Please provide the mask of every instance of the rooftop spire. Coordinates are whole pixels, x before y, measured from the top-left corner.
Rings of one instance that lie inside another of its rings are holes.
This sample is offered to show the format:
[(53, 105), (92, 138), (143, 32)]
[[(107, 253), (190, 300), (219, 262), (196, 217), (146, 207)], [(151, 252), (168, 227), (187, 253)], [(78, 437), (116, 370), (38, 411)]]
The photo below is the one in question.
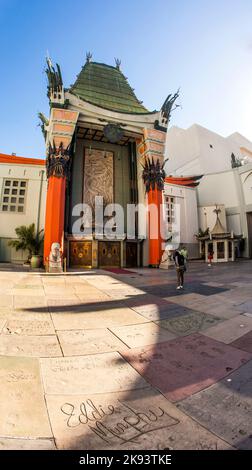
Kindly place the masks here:
[(219, 215), (221, 213), (221, 209), (219, 208), (218, 207), (216, 203), (216, 206), (213, 212), (216, 213), (216, 222), (214, 227), (213, 228), (211, 232), (211, 234), (222, 234), (226, 233), (226, 232), (220, 220)]
[(121, 62), (121, 60), (117, 58), (114, 58), (116, 66), (117, 69), (120, 70)]
[(86, 62), (89, 63), (91, 62), (92, 58), (92, 54), (89, 50), (87, 53), (86, 51)]

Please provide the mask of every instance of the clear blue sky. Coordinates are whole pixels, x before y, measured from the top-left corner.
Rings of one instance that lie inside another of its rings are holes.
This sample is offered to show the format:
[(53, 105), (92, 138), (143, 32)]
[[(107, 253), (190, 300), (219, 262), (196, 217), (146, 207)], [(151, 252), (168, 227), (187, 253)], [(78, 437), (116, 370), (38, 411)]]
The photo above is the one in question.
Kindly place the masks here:
[(45, 57), (48, 50), (52, 59), (61, 65), (64, 83), (66, 87), (73, 83), (85, 60), (86, 51), (92, 51), (94, 61), (103, 62), (114, 65), (114, 56), (122, 60), (122, 69), (138, 96), (150, 110), (159, 109), (168, 93), (181, 89), (180, 103), (182, 107), (173, 114), (171, 125), (187, 127), (196, 122), (225, 136), (237, 130), (252, 140), (252, 0), (72, 0), (0, 0), (0, 49), (1, 71), (0, 77), (1, 105), (0, 152), (28, 156), (44, 156), (44, 141), (38, 123), (37, 112), (41, 111), (48, 115), (49, 109), (46, 94)]

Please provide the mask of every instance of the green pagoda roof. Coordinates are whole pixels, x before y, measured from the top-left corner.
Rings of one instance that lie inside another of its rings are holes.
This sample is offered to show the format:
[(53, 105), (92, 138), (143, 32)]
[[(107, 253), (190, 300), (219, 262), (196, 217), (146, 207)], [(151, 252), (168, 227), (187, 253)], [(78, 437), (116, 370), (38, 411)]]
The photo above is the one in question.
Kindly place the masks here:
[(77, 78), (76, 82), (72, 86), (69, 91), (80, 99), (97, 106), (110, 110), (124, 113), (143, 114), (150, 113), (137, 98), (129, 84), (126, 78), (120, 70), (119, 67), (115, 67), (100, 63), (92, 62), (87, 61)]

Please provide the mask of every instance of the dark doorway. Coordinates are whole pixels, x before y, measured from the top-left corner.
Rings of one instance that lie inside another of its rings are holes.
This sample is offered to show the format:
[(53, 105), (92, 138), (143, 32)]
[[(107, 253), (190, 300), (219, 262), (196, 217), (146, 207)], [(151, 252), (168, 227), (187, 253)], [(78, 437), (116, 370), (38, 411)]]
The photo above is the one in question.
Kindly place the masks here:
[(73, 267), (91, 267), (92, 265), (92, 241), (70, 241), (70, 266)]
[(110, 241), (99, 241), (98, 246), (98, 264), (100, 268), (103, 267), (120, 267), (121, 265), (121, 244), (120, 242)]
[(133, 267), (137, 267), (137, 243), (127, 242), (126, 243), (126, 267), (133, 268)]
[(248, 212), (250, 213), (247, 213), (247, 217), (248, 235), (248, 247), (249, 257), (252, 258), (252, 212)]

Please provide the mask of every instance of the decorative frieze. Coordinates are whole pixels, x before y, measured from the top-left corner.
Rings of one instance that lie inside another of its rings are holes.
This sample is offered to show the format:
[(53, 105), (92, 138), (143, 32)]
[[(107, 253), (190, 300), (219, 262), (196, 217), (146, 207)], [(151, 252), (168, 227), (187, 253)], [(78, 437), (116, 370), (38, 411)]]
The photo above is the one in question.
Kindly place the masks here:
[(69, 146), (65, 149), (62, 142), (57, 149), (54, 142), (53, 147), (50, 143), (46, 163), (47, 178), (52, 176), (61, 177), (69, 177), (70, 163), (70, 159)]
[(161, 191), (164, 189), (164, 180), (166, 175), (164, 169), (164, 161), (162, 164), (158, 158), (155, 162), (154, 159), (146, 158), (145, 163), (143, 167), (143, 171), (142, 175), (146, 190), (147, 194), (151, 189), (153, 190), (156, 188)]

